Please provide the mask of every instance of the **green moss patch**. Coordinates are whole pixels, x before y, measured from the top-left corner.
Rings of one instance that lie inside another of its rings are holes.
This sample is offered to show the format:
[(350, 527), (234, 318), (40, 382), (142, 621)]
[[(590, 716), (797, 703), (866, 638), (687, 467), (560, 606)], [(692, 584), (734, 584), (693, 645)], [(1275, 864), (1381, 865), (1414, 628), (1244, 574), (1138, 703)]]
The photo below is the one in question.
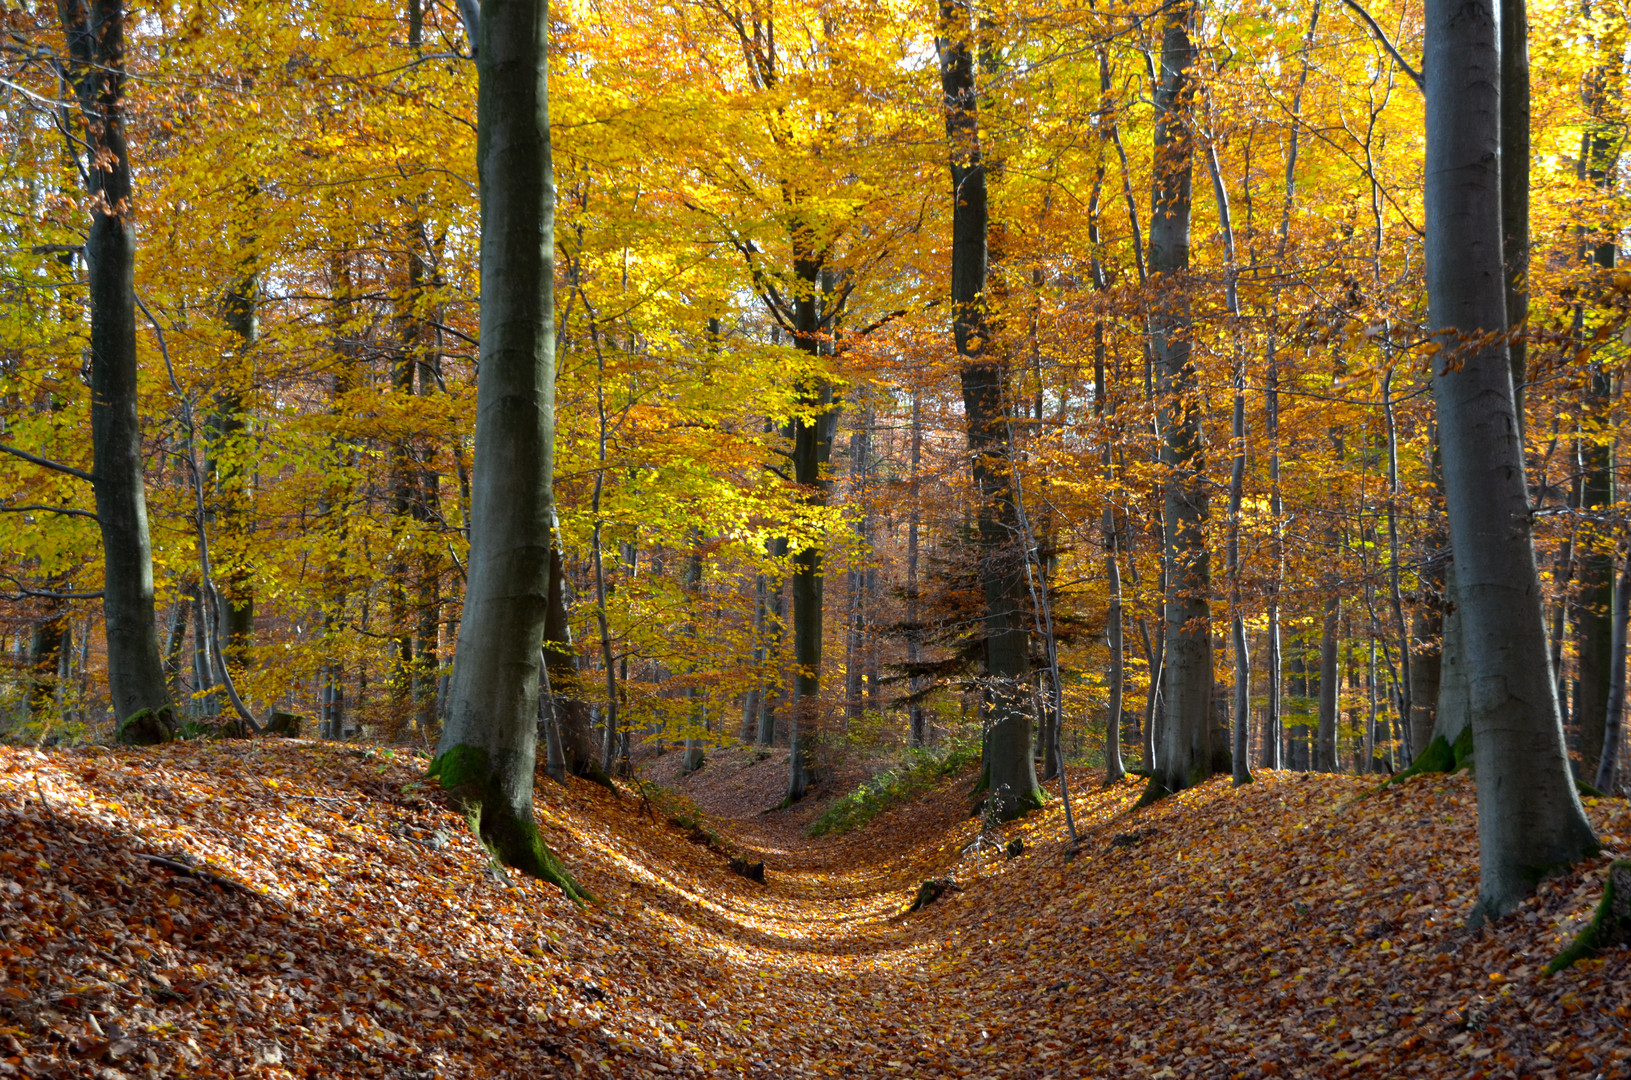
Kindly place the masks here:
[(1545, 973), (1552, 974), (1572, 966), (1576, 961), (1594, 956), (1607, 948), (1631, 943), (1631, 860), (1619, 860), (1610, 865), (1606, 878), (1602, 898), (1592, 919), (1569, 947), (1548, 963)]

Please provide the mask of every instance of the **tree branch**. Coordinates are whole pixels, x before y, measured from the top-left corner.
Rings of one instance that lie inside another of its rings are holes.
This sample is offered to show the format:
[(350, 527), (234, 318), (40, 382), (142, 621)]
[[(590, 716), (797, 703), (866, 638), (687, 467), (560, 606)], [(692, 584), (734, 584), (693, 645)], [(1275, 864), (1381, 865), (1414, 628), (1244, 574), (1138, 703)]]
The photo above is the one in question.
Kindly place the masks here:
[(0, 444), (0, 452), (8, 453), (42, 467), (66, 474), (86, 481), (94, 483), (96, 478), (90, 473), (62, 463), (36, 456), (20, 449), (4, 444)]
[(1378, 42), (1382, 45), (1402, 71), (1409, 77), (1420, 92), (1424, 89), (1423, 75), (1407, 62), (1385, 32), (1375, 20), (1357, 0), (1342, 0), (1342, 2), (1362, 19)]
[(21, 505), (0, 505), (0, 513), (47, 512), (87, 518), (94, 521), (99, 520), (96, 514), (92, 512), (73, 508), (57, 507), (40, 504), (25, 504)]

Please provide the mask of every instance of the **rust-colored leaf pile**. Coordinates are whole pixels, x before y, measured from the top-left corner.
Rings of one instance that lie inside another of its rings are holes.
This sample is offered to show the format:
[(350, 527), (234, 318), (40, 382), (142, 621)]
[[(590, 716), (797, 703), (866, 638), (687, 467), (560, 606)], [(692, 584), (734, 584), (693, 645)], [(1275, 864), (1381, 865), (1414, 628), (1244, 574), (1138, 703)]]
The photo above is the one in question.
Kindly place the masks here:
[[(1132, 782), (1077, 798), (1083, 843), (1067, 861), (1058, 802), (1030, 820), (987, 833), (966, 817), (968, 780), (954, 782), (838, 841), (805, 841), (784, 815), (714, 821), (733, 847), (767, 863), (765, 885), (728, 872), (728, 852), (694, 842), (629, 792), (621, 800), (586, 782), (538, 789), (544, 835), (601, 903), (579, 911), (548, 886), (495, 871), (411, 754), (307, 743), (181, 744), (152, 750), (0, 751), (0, 1076), (77, 1077), (965, 1076), (994, 1077), (1531, 1076), (1626, 1075), (1631, 964), (1623, 950), (1547, 979), (1540, 969), (1592, 912), (1609, 855), (1623, 851), (1631, 816), (1617, 799), (1589, 806), (1607, 854), (1546, 885), (1520, 913), (1476, 934), (1461, 927), (1477, 889), (1472, 781), (1429, 778), (1374, 792), (1374, 782), (1270, 772), (1242, 790), (1219, 781), (1137, 813)], [(921, 912), (905, 914), (920, 882), (935, 876), (958, 884)]]

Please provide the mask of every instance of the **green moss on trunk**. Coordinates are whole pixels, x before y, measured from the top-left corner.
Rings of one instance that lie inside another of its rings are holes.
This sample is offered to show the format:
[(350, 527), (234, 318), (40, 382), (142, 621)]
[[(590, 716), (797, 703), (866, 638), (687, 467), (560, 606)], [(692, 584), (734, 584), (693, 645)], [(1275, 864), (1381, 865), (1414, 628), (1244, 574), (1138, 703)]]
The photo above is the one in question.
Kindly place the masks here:
[(1597, 955), (1603, 949), (1631, 942), (1631, 860), (1620, 860), (1611, 864), (1605, 882), (1603, 896), (1591, 921), (1580, 933), (1569, 947), (1547, 964), (1546, 973), (1553, 974), (1569, 967), (1579, 960)]
[(559, 887), (568, 898), (581, 905), (594, 899), (549, 851), (530, 815), (523, 816), (509, 808), (489, 770), (489, 756), (484, 749), (461, 744), (448, 749), (433, 760), (426, 774), (438, 780), (454, 807), (462, 813), (467, 823), (496, 861)]
[(1045, 805), (1046, 795), (1039, 787), (1035, 787), (1020, 797), (998, 800), (996, 818), (1000, 823), (1015, 820), (1034, 810), (1040, 809)]
[(151, 709), (143, 709), (124, 719), (119, 725), (116, 732), (116, 741), (127, 745), (154, 745), (169, 742), (175, 738), (176, 728), (171, 710), (167, 707), (156, 712)]
[(1417, 757), (1410, 767), (1388, 780), (1383, 786), (1397, 784), (1415, 776), (1426, 774), (1445, 774), (1454, 772), (1463, 767), (1470, 768), (1473, 755), (1473, 744), (1471, 728), (1467, 727), (1461, 731), (1453, 745), (1441, 734), (1435, 737), (1432, 741)]
[(1171, 793), (1157, 773), (1150, 773), (1148, 781), (1135, 805), (1135, 809), (1142, 808), (1153, 804)]

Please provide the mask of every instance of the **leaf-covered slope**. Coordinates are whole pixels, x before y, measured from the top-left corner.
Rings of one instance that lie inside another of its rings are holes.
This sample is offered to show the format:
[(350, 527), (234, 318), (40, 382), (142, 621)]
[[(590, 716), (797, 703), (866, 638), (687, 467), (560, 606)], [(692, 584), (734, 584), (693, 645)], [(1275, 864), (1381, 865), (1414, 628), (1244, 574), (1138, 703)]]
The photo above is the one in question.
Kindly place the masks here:
[[(498, 877), (413, 759), (314, 744), (254, 742), (122, 751), (0, 752), (0, 1074), (31, 1076), (483, 1077), (528, 1076), (968, 1076), (1563, 1075), (1625, 1068), (1626, 952), (1544, 980), (1538, 970), (1590, 913), (1606, 858), (1546, 886), (1521, 914), (1475, 936), (1457, 928), (1476, 893), (1472, 792), (1468, 780), (1427, 778), (1356, 801), (1366, 782), (1271, 773), (1244, 790), (1212, 784), (1133, 815), (1136, 784), (1092, 791), (1077, 804), (1086, 839), (1077, 860), (1064, 861), (1059, 803), (971, 849), (979, 824), (964, 820), (966, 782), (954, 782), (838, 841), (809, 843), (768, 819), (723, 827), (770, 866), (765, 887), (728, 873), (725, 856), (591, 784), (539, 788), (545, 836), (606, 907), (580, 911), (546, 885)], [(902, 914), (922, 878), (951, 875), (962, 886), (920, 914)], [(1613, 852), (1631, 825), (1623, 803), (1606, 801), (1591, 809)], [(1009, 861), (1001, 846), (1023, 837), (1027, 853)]]

